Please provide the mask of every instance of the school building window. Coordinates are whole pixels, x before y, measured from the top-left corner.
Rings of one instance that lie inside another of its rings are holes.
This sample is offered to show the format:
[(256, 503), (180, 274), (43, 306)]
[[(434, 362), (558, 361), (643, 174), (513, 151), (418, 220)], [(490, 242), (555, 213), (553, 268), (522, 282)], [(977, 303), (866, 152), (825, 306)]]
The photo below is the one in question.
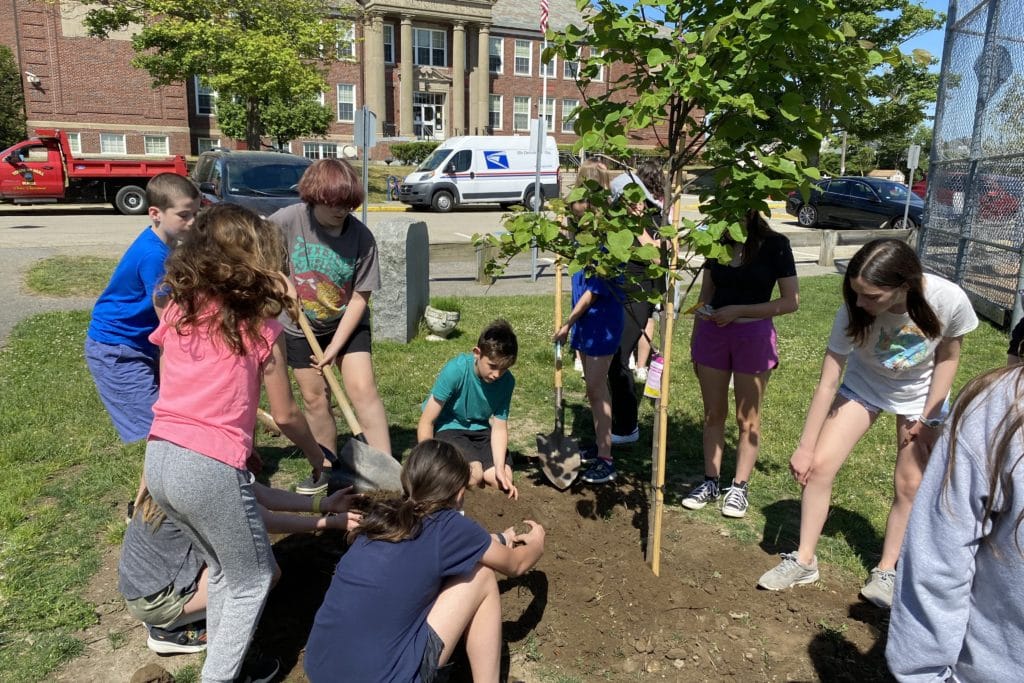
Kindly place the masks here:
[(127, 154), (126, 147), (125, 134), (100, 133), (100, 154), (112, 154), (123, 155)]
[(395, 41), (394, 34), (394, 24), (383, 24), (382, 28), (383, 34), (384, 60), (386, 64), (395, 64), (395, 54), (394, 45)]
[(430, 66), (443, 67), (447, 65), (446, 44), (446, 32), (441, 30), (417, 28), (413, 31), (414, 55), (414, 64), (424, 66)]
[(532, 74), (532, 41), (516, 39), (515, 43), (514, 54), (514, 71), (516, 75), (524, 75), (528, 76)]
[(335, 143), (319, 142), (303, 142), (303, 156), (312, 159), (338, 158), (338, 145)]
[(547, 98), (543, 107), (543, 114), (546, 124), (546, 130), (549, 132), (554, 132), (554, 126), (555, 100), (551, 98)]
[(531, 98), (527, 96), (514, 96), (513, 124), (513, 129), (517, 131), (524, 131), (529, 130), (530, 113), (531, 103)]
[(345, 26), (339, 27), (339, 36), (335, 46), (337, 58), (340, 60), (346, 60), (355, 59), (356, 55), (356, 44), (355, 27), (354, 23), (350, 23)]
[(81, 134), (76, 132), (74, 133), (67, 133), (67, 135), (69, 146), (69, 151), (73, 154), (81, 154)]
[(576, 61), (565, 60), (563, 63), (563, 78), (569, 80), (576, 80), (579, 73), (579, 63)]
[(502, 118), (503, 97), (500, 95), (492, 95), (489, 96), (489, 125), (492, 130), (501, 130), (503, 125)]
[(165, 156), (169, 155), (169, 141), (167, 136), (158, 136), (144, 135), (144, 153), (147, 155), (158, 155)]
[(500, 37), (489, 37), (489, 69), (490, 73), (500, 74), (503, 73), (503, 69), (504, 39)]
[(546, 76), (549, 78), (555, 77), (556, 73), (556, 67), (557, 57), (553, 54), (550, 60), (546, 62), (542, 61), (543, 57), (541, 57), (540, 66), (540, 76)]
[(356, 87), (354, 84), (337, 84), (338, 122), (354, 122), (354, 118)]
[(201, 154), (214, 148), (220, 146), (220, 140), (216, 138), (209, 138), (201, 137), (197, 139), (197, 153)]
[(209, 116), (215, 113), (216, 91), (204, 85), (201, 81), (199, 77), (194, 77), (194, 86), (196, 99), (195, 106), (195, 110), (197, 115)]
[(562, 99), (562, 125), (561, 129), (563, 133), (575, 133), (573, 125), (577, 115), (577, 109), (579, 106), (579, 99)]

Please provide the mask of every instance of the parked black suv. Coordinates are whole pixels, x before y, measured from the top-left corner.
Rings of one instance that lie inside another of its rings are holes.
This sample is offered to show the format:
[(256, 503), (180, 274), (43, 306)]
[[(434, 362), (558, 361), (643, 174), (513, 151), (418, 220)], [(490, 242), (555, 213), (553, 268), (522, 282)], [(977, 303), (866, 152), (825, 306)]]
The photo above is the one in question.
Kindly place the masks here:
[(203, 206), (224, 202), (242, 205), (265, 217), (284, 207), (300, 201), (297, 188), (299, 180), (312, 161), (306, 158), (284, 153), (215, 149), (201, 154), (191, 176), (202, 192), (201, 202)]

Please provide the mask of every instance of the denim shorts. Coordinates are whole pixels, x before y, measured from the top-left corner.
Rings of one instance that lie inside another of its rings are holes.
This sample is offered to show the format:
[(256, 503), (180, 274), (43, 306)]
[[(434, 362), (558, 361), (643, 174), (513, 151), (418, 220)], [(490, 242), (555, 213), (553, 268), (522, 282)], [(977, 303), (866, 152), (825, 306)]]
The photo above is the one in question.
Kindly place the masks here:
[(427, 631), (427, 644), (420, 663), (419, 676), (422, 683), (444, 683), (448, 680), (452, 666), (451, 662), (440, 667), (438, 663), (444, 648), (444, 642), (429, 624), (424, 624)]
[(691, 347), (691, 356), (694, 363), (714, 369), (754, 375), (774, 369), (779, 365), (776, 331), (770, 318), (742, 323), (734, 322), (721, 327), (710, 320), (698, 318), (695, 323)]
[(152, 408), (158, 396), (159, 360), (139, 350), (125, 345), (106, 344), (87, 338), (85, 344), (85, 359), (101, 399), (122, 441), (130, 443), (147, 438), (154, 418)]
[[(855, 392), (847, 385), (843, 382), (838, 389), (837, 395), (850, 401), (855, 402), (862, 406), (873, 416), (877, 415), (885, 410), (883, 408), (875, 405)], [(941, 409), (941, 415), (944, 419), (950, 413), (950, 406), (948, 396)], [(915, 420), (920, 416), (910, 416), (905, 415), (908, 419)]]

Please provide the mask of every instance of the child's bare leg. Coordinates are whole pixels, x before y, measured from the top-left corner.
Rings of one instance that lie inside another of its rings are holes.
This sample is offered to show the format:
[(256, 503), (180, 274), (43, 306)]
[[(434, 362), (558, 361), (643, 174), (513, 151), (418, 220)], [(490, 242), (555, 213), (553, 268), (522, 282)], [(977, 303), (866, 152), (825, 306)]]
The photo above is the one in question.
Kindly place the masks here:
[(427, 617), (427, 621), (444, 643), (444, 649), (439, 659), (439, 667), (448, 662), (455, 647), (465, 634), (466, 650), (470, 663), (473, 682), (495, 683), (499, 680), (501, 647), (501, 607), (496, 578), (493, 570), (478, 564), (473, 573), (464, 577), (454, 577), (445, 583)]
[(584, 365), (587, 395), (593, 415), (597, 454), (601, 458), (611, 461), (612, 408), (610, 391), (607, 380), (608, 372), (614, 356), (596, 356), (584, 355)]
[(481, 463), (473, 461), (469, 463), (470, 474), (469, 487), (482, 487), (486, 484), (496, 486), (492, 467), (487, 471), (492, 474), (488, 481), (486, 474), (483, 470)]
[(368, 443), (371, 447), (384, 453), (391, 454), (391, 445), (385, 408), (377, 390), (371, 354), (367, 352), (349, 352), (340, 358), (338, 364), (343, 376), (344, 388), (352, 404)]

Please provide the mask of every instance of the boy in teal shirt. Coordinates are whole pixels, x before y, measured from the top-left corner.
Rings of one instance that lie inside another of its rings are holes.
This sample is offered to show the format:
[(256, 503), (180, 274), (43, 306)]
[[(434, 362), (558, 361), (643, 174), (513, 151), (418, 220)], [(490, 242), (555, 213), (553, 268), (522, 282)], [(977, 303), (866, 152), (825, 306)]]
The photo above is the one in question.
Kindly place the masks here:
[(470, 486), (493, 486), (508, 493), (509, 498), (518, 499), (518, 492), (512, 481), (512, 469), (506, 458), (508, 439), (507, 419), (515, 380), (509, 369), (516, 361), (518, 350), (516, 335), (507, 321), (498, 319), (484, 328), (472, 353), (464, 353), (447, 362), (436, 379), (430, 394), (424, 402), (417, 430), (418, 441), (434, 438), (452, 443), (470, 464)]

